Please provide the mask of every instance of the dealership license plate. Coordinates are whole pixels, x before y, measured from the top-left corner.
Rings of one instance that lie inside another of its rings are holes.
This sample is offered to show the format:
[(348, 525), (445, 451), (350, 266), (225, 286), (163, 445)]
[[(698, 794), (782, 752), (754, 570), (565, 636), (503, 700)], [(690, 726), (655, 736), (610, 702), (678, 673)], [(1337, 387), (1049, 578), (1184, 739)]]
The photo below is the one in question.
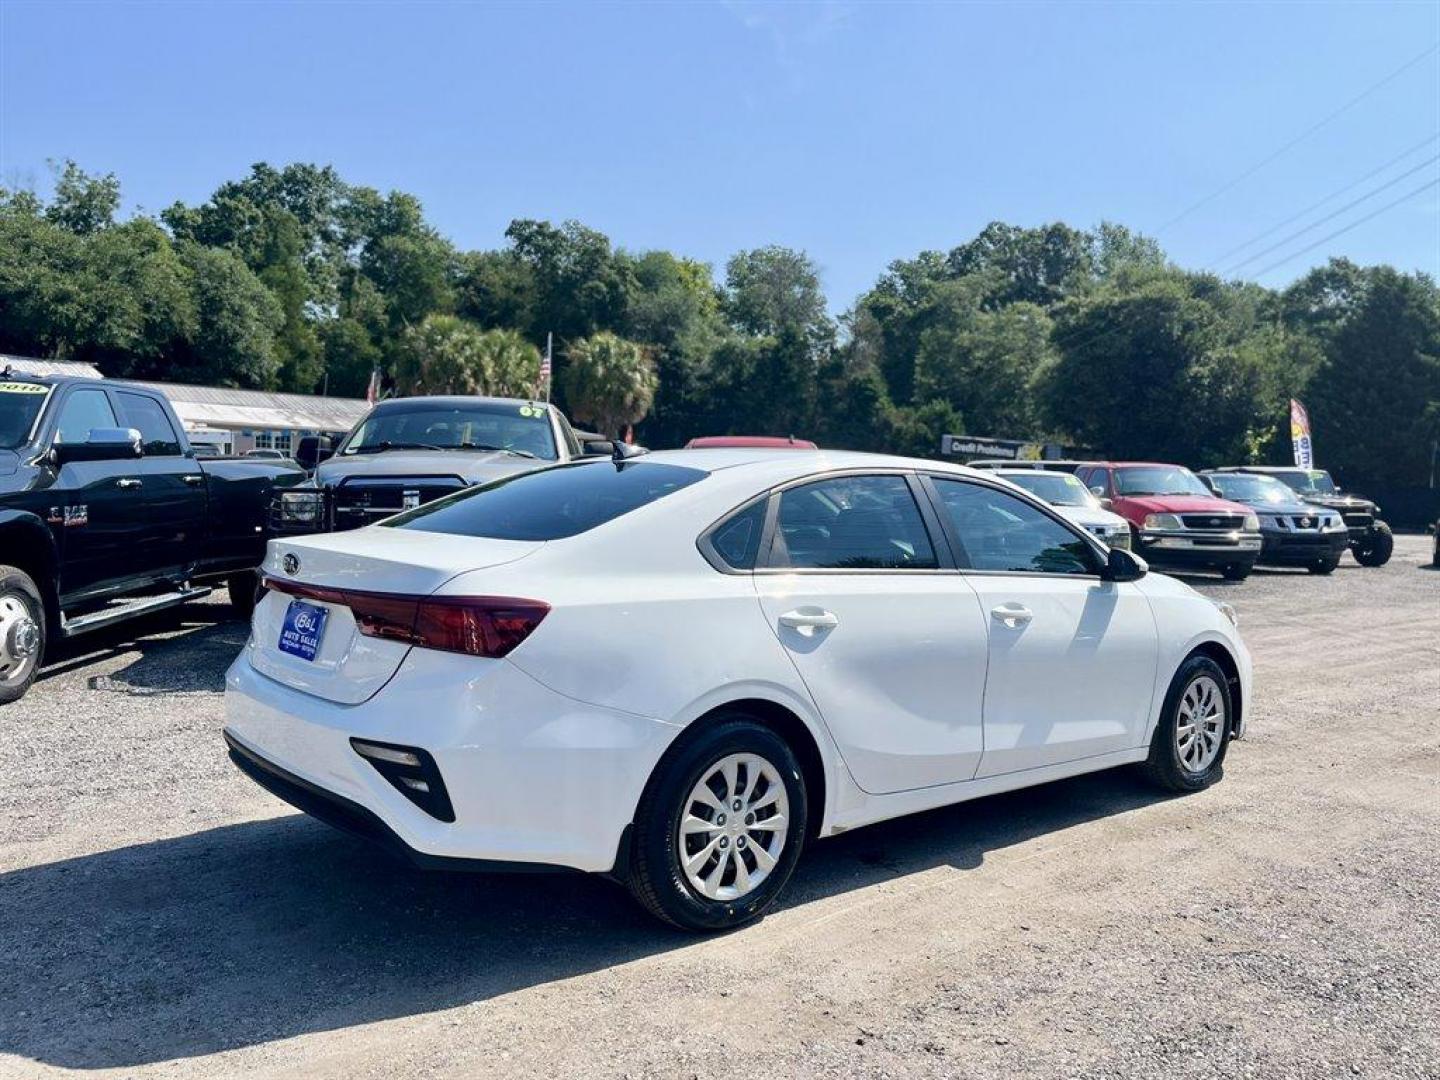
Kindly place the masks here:
[(308, 661), (314, 661), (318, 651), (328, 615), (328, 608), (298, 600), (292, 600), (287, 610), (278, 643), (279, 651), (297, 656)]

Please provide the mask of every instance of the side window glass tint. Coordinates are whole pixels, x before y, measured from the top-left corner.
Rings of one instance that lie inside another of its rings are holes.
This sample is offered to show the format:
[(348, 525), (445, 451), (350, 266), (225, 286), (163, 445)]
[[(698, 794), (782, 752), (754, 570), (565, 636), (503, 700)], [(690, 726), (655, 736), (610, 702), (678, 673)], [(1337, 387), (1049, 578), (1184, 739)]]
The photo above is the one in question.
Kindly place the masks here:
[(938, 566), (935, 552), (906, 480), (899, 475), (845, 476), (788, 489), (781, 496), (772, 560), (775, 566), (836, 569), (932, 569)]
[(98, 428), (114, 428), (118, 426), (115, 416), (105, 392), (97, 389), (82, 389), (74, 392), (69, 396), (61, 411), (55, 441), (69, 444), (85, 442), (91, 429)]
[(756, 564), (768, 500), (763, 498), (733, 515), (710, 533), (710, 544), (715, 553), (731, 568), (739, 570), (752, 570)]
[(150, 456), (173, 456), (181, 453), (179, 441), (162, 406), (151, 397), (121, 391), (118, 396), (127, 426), (140, 430), (145, 455)]
[(934, 484), (972, 570), (1088, 574), (1097, 573), (1093, 551), (1087, 542), (1032, 505), (1006, 492), (980, 485), (935, 477)]

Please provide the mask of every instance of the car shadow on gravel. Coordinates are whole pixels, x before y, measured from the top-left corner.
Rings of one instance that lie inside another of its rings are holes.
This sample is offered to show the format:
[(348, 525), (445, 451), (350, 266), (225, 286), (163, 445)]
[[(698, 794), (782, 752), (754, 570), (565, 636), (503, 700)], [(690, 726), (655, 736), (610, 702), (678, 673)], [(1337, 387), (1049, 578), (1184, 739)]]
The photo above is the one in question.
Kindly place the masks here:
[[(297, 814), (220, 828), (0, 874), (0, 1053), (75, 1069), (127, 1068), (456, 1007), (695, 944), (700, 940), (662, 927), (640, 911), (623, 890), (600, 878), (575, 874), (527, 875), (424, 873), (401, 865), (370, 846)], [(939, 866), (978, 868), (989, 853), (1082, 823), (1139, 808), (1163, 797), (1121, 772), (1107, 772), (917, 815), (816, 844), (803, 856), (784, 899), (782, 911)]]
[(248, 632), (248, 623), (233, 616), (228, 605), (192, 604), (117, 624), (116, 626), (55, 644), (47, 652), (46, 661), (37, 678), (39, 683), (75, 672), (117, 656), (138, 653), (139, 657), (118, 671), (90, 678), (91, 688), (146, 695), (179, 692), (222, 692), (226, 670), (244, 645)]

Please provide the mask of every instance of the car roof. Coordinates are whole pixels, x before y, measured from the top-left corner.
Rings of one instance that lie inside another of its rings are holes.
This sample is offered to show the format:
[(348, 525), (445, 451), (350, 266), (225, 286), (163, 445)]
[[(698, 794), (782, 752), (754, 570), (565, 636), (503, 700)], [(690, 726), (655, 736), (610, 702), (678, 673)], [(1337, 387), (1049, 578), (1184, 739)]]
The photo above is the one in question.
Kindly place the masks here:
[(745, 468), (777, 473), (790, 473), (797, 477), (821, 472), (858, 469), (918, 469), (984, 478), (988, 473), (953, 463), (892, 455), (839, 450), (791, 448), (732, 447), (730, 448), (657, 450), (628, 460), (635, 463), (662, 463), (716, 472)]

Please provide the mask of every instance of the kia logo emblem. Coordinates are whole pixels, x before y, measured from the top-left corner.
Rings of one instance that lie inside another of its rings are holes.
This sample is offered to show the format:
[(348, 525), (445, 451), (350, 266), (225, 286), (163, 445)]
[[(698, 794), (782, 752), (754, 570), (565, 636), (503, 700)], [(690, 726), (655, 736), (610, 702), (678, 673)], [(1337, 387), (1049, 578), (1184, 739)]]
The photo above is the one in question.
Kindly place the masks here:
[(293, 553), (288, 553), (284, 555), (282, 562), (282, 567), (285, 573), (292, 576), (296, 574), (300, 568), (300, 562), (297, 556)]

